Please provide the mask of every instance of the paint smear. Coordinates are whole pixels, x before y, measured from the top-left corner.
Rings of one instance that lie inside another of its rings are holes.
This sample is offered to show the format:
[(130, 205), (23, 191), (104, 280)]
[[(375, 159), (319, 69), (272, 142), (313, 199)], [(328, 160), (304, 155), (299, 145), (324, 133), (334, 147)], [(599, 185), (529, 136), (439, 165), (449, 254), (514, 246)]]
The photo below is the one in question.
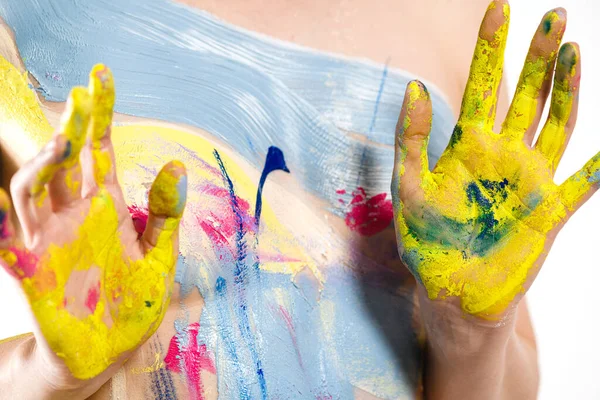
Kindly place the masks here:
[(201, 371), (205, 370), (213, 374), (216, 373), (214, 358), (207, 348), (205, 344), (198, 344), (197, 335), (200, 327), (199, 323), (192, 323), (185, 329), (186, 341), (181, 341), (178, 335), (173, 336), (170, 342), (168, 352), (164, 360), (168, 370), (178, 373), (184, 373), (188, 381), (189, 398), (193, 400), (204, 400), (203, 394), (204, 388), (201, 379)]
[(345, 221), (347, 226), (352, 230), (364, 236), (372, 236), (380, 232), (389, 227), (393, 219), (393, 209), (392, 202), (386, 193), (381, 193), (370, 198), (368, 197), (364, 188), (358, 187), (352, 194), (352, 199), (348, 207), (349, 209), (346, 214)]

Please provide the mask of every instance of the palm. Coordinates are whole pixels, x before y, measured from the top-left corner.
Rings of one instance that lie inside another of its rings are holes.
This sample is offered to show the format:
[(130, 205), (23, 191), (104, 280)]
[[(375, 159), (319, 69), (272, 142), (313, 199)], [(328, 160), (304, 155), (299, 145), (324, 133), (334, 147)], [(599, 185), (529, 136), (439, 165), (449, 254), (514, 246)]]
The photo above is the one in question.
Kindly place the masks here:
[[(561, 49), (555, 80), (550, 116), (535, 146), (530, 145), (545, 97), (543, 87), (553, 68), (537, 70), (535, 65), (527, 62), (512, 105), (500, 134), (493, 131), (496, 94), (502, 67), (502, 55), (508, 20), (507, 9), (494, 10), (493, 3), (482, 26), (459, 121), (449, 145), (432, 172), (428, 172), (426, 154), (427, 116), (431, 109), (428, 96), (423, 87), (415, 83), (409, 86), (399, 125), (400, 132), (395, 180), (399, 186), (396, 202), (396, 225), (400, 251), (406, 264), (427, 290), (430, 298), (457, 296), (466, 312), (483, 316), (498, 316), (528, 288), (542, 263), (557, 232), (574, 210), (597, 185), (598, 156), (590, 161), (583, 170), (561, 185), (556, 185), (552, 179), (573, 127), (580, 65), (578, 51), (574, 45), (568, 44)], [(555, 26), (555, 37), (534, 38), (530, 52), (539, 51), (540, 40), (554, 40), (556, 48), (549, 46), (545, 54), (535, 56), (543, 58), (542, 65), (553, 65), (562, 32), (561, 26)], [(491, 36), (486, 33), (488, 16), (500, 11), (504, 19)], [(555, 18), (555, 25), (560, 25), (560, 18)]]
[[(68, 104), (60, 135), (14, 179), (13, 193), (20, 187), (29, 193), (29, 204), (15, 203), (18, 215), (24, 227), (25, 248), (13, 245), (2, 252), (8, 271), (18, 278), (31, 306), (40, 331), (49, 347), (66, 365), (74, 377), (81, 379), (93, 378), (140, 345), (158, 328), (168, 304), (177, 254), (177, 230), (185, 199), (185, 179), (183, 166), (177, 162), (168, 163), (159, 174), (150, 191), (150, 218), (146, 232), (139, 238), (126, 207), (114, 170), (114, 157), (108, 136), (114, 96), (111, 74), (107, 69), (98, 66), (92, 73), (91, 96), (85, 88), (75, 88)], [(88, 121), (91, 140), (85, 144)]]

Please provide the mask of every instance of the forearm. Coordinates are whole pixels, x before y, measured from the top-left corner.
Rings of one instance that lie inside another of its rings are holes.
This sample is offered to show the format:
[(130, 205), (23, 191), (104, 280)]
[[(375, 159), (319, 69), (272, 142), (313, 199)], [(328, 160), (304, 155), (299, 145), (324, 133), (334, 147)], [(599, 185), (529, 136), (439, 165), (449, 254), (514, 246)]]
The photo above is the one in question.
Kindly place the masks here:
[(428, 335), (427, 354), (425, 373), (425, 391), (427, 400), (448, 399), (466, 399), (515, 400), (536, 398), (538, 387), (538, 377), (537, 354), (534, 344), (530, 339), (519, 334), (515, 328), (516, 312), (499, 323), (480, 320), (470, 316), (464, 316), (458, 308), (444, 302), (436, 305), (426, 299), (421, 299), (422, 314)]

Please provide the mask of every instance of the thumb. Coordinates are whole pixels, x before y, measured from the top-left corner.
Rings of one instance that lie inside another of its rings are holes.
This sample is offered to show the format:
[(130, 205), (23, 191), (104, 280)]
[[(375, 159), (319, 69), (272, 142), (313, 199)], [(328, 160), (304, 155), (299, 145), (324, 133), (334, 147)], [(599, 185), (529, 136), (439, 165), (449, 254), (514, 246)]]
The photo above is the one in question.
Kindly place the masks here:
[(178, 161), (171, 161), (164, 166), (158, 174), (152, 185), (149, 195), (149, 215), (147, 224), (144, 232), (142, 236), (142, 244), (146, 252), (155, 249), (164, 249), (171, 248), (177, 251), (179, 222), (183, 213), (187, 196), (187, 179), (186, 170), (184, 164)]

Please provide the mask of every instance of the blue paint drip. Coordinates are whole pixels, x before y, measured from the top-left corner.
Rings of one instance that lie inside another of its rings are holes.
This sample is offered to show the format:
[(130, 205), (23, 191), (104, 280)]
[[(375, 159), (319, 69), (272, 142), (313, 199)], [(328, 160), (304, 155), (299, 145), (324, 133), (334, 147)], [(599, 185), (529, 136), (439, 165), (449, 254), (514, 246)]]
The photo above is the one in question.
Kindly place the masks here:
[(264, 167), (260, 179), (257, 192), (255, 211), (255, 223), (257, 232), (259, 227), (262, 208), (262, 191), (268, 174), (274, 171), (279, 170), (289, 173), (290, 171), (286, 165), (283, 152), (278, 148), (274, 146), (270, 146), (268, 150)]
[(244, 236), (246, 234), (243, 223), (243, 217), (238, 203), (238, 199), (234, 189), (233, 183), (227, 172), (224, 164), (217, 150), (215, 148), (214, 156), (218, 164), (229, 192), (231, 208), (236, 218), (236, 222), (238, 227), (236, 233), (236, 244), (237, 254), (235, 262), (234, 283), (237, 287), (236, 291), (238, 304), (239, 318), (239, 328), (243, 338), (249, 350), (254, 363), (262, 400), (267, 400), (267, 388), (261, 361), (257, 351), (253, 333), (251, 332), (248, 314), (248, 307), (245, 295), (245, 288), (250, 278), (248, 274), (246, 262), (247, 248)]

